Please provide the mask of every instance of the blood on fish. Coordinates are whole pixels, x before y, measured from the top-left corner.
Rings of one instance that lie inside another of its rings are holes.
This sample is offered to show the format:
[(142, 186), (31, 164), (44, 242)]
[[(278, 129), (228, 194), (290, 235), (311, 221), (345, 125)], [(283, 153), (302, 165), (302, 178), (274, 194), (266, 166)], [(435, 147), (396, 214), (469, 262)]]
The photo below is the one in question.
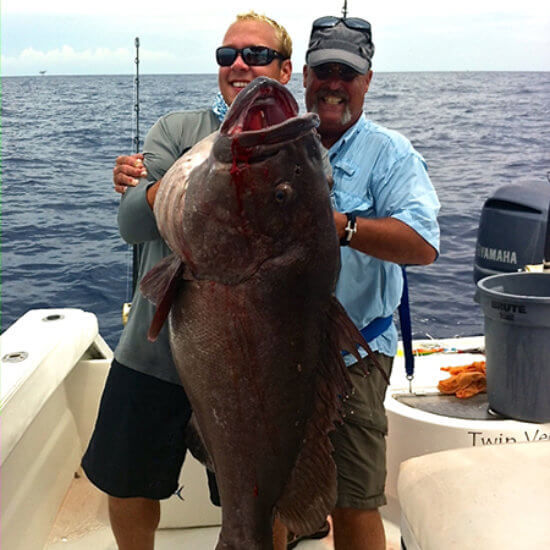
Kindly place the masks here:
[[(238, 202), (239, 212), (243, 215), (243, 201), (242, 196), (244, 193), (246, 186), (244, 175), (245, 170), (249, 168), (249, 160), (252, 154), (252, 150), (253, 149), (241, 146), (236, 135), (232, 140), (231, 146), (232, 154), (232, 165), (230, 171), (231, 178), (236, 190), (236, 197)], [(239, 166), (238, 161), (245, 165), (243, 166)]]

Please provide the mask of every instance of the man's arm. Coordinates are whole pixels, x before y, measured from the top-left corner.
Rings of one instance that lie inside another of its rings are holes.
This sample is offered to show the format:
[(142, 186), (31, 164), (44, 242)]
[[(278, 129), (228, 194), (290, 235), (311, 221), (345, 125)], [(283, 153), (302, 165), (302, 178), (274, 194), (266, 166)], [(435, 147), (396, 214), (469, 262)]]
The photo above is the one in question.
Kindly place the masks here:
[(145, 155), (141, 154), (118, 157), (113, 172), (115, 190), (123, 195), (120, 204), (118, 214), (118, 222), (121, 235), (125, 241), (131, 244), (136, 244), (161, 238), (156, 223), (152, 210), (156, 193), (159, 187), (162, 176), (178, 158), (179, 144), (177, 139), (181, 131), (181, 119), (173, 119), (172, 126), (166, 122), (167, 118), (162, 116), (148, 132), (144, 142), (144, 150), (147, 157), (147, 170), (142, 161)]
[[(147, 178), (151, 182), (158, 182), (174, 162), (178, 159), (182, 152), (180, 140), (182, 129), (182, 120), (180, 116), (172, 114), (160, 118), (147, 133), (144, 142), (144, 154), (140, 153), (131, 155), (124, 155), (117, 157), (113, 172), (114, 190), (122, 195), (130, 188), (138, 186), (139, 178)], [(147, 167), (143, 164), (146, 156)]]
[(151, 209), (153, 209), (155, 200), (160, 184), (162, 180), (159, 180), (153, 184), (147, 189), (146, 198), (148, 204)]
[(147, 199), (149, 188), (153, 185), (143, 177), (135, 187), (128, 187), (126, 192), (122, 195), (117, 218), (121, 236), (128, 244), (137, 244), (161, 238), (157, 226), (153, 211)]
[[(356, 211), (357, 232), (353, 234), (349, 246), (373, 257), (403, 265), (428, 265), (437, 259), (439, 243), (439, 228), (437, 222), (437, 215), (440, 205), (428, 175), (425, 162), (412, 148), (409, 142), (403, 141), (398, 144), (401, 150), (398, 155), (392, 154), (396, 149), (390, 148), (384, 155), (380, 154), (375, 168), (368, 202), (372, 213), (368, 216), (362, 216), (360, 211)], [(334, 219), (337, 232), (341, 239), (346, 234), (345, 228), (349, 222), (345, 213), (334, 212)]]
[[(349, 246), (364, 253), (382, 260), (389, 261), (399, 264), (427, 265), (433, 262), (437, 256), (436, 250), (415, 231), (406, 224), (395, 218), (363, 218), (357, 217), (357, 231), (352, 237)], [(334, 221), (339, 238), (344, 237), (348, 220), (345, 214), (338, 212), (334, 212)]]

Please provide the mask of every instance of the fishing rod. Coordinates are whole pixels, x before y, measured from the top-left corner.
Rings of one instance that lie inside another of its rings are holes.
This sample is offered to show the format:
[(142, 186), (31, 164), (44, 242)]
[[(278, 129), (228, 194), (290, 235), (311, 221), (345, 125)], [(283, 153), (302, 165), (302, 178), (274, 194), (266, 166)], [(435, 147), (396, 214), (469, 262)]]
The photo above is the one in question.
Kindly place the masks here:
[(136, 52), (135, 56), (136, 74), (134, 81), (135, 89), (135, 101), (134, 108), (136, 119), (136, 127), (135, 134), (133, 138), (134, 150), (135, 153), (139, 153), (140, 148), (139, 125), (139, 115), (140, 113), (139, 98), (139, 50), (140, 42), (139, 37), (135, 37), (135, 46)]
[[(132, 145), (134, 153), (140, 153), (140, 129), (139, 125), (140, 119), (139, 88), (140, 81), (139, 78), (139, 50), (140, 42), (139, 37), (136, 37), (134, 42), (135, 48), (135, 66), (134, 91), (135, 93), (133, 109), (133, 115), (135, 115), (135, 129), (132, 130)], [(132, 296), (134, 295), (137, 284), (139, 264), (141, 255), (141, 245), (133, 245), (132, 250)], [(124, 302), (122, 312), (122, 321), (125, 326), (127, 321), (131, 306), (131, 302)], [(127, 300), (130, 299), (129, 292), (127, 287)], [(127, 279), (129, 281), (129, 273)]]
[[(139, 86), (140, 82), (139, 77), (139, 50), (140, 42), (139, 37), (135, 37), (135, 62), (136, 70), (134, 82), (135, 94), (134, 112), (135, 114), (135, 134), (133, 138), (134, 153), (140, 153), (140, 140), (139, 129), (140, 116), (139, 93)], [(132, 284), (132, 295), (134, 294), (137, 284), (139, 263), (141, 254), (141, 245), (134, 245), (133, 248)]]

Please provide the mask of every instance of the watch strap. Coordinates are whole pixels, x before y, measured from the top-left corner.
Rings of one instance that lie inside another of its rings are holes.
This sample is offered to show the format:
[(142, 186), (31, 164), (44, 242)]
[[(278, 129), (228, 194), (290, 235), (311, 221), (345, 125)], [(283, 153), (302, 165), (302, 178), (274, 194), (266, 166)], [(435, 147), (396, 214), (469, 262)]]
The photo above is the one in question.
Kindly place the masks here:
[(357, 223), (355, 214), (351, 213), (345, 213), (347, 220), (347, 224), (344, 230), (345, 232), (344, 236), (340, 240), (340, 246), (348, 246), (353, 236), (357, 231)]

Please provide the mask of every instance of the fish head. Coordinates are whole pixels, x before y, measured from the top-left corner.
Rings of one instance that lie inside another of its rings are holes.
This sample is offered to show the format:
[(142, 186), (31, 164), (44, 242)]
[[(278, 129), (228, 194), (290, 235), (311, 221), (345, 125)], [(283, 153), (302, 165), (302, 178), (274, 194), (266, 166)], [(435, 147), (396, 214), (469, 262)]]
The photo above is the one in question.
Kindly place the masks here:
[(319, 118), (313, 114), (298, 116), (298, 105), (288, 90), (276, 81), (263, 77), (255, 80), (244, 89), (233, 103), (214, 143), (208, 159), (191, 172), (187, 186), (183, 216), (181, 235), (185, 242), (179, 249), (185, 251), (184, 260), (198, 279), (207, 279), (229, 284), (237, 284), (269, 266), (312, 261), (307, 255), (325, 253), (337, 256), (338, 244), (331, 211), (327, 178), (324, 172), (319, 139), (316, 130)]

